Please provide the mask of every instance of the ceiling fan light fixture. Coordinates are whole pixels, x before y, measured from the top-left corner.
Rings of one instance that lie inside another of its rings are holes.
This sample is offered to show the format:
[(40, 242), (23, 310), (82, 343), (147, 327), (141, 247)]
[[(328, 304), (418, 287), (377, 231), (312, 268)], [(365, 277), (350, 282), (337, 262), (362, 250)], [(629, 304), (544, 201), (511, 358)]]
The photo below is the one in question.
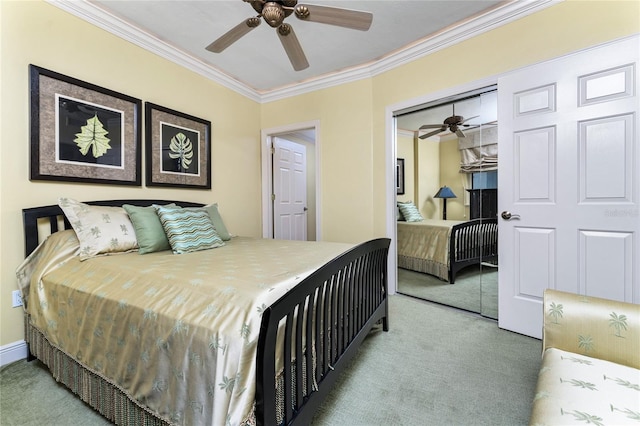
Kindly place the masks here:
[(285, 13), (282, 7), (279, 3), (273, 2), (267, 2), (262, 9), (262, 16), (265, 20), (271, 27), (276, 28), (281, 25), (285, 17)]

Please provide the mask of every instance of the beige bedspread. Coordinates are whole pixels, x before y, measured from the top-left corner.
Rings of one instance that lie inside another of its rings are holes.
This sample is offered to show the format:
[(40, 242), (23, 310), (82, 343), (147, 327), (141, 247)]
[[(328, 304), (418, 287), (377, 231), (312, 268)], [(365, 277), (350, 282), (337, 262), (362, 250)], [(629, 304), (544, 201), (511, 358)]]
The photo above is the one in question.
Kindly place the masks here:
[(18, 269), (19, 280), (33, 324), (42, 331), (51, 343), (124, 391), (134, 400), (147, 407), (156, 415), (174, 424), (195, 425), (240, 425), (252, 420), (255, 395), (255, 372), (257, 341), (262, 311), (313, 271), (352, 246), (347, 244), (256, 239), (236, 237), (223, 247), (189, 254), (175, 255), (170, 251), (141, 255), (132, 253), (94, 258), (82, 262), (73, 254), (78, 244), (73, 231), (63, 231), (49, 237)]
[(449, 239), (453, 225), (463, 223), (463, 221), (426, 219), (420, 222), (397, 222), (397, 235), (398, 267), (431, 274), (448, 281), (449, 259)]

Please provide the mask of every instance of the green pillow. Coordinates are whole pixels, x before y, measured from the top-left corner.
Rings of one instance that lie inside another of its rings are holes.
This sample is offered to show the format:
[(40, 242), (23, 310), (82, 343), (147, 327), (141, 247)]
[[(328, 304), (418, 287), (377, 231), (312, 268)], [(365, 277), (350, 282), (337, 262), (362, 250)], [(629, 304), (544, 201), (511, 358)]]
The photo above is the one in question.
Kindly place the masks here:
[(224, 243), (216, 231), (207, 211), (202, 208), (180, 208), (172, 207), (154, 206), (157, 212), (171, 247), (174, 254), (182, 254), (224, 246)]
[(219, 213), (217, 203), (216, 203), (205, 206), (204, 209), (206, 210), (210, 217), (216, 230), (216, 231), (223, 241), (227, 241), (231, 239), (231, 236), (228, 231)]
[[(125, 204), (123, 207), (128, 214), (134, 228), (139, 248), (139, 254), (145, 254), (159, 251), (170, 250), (171, 248), (169, 241), (166, 235), (155, 208), (153, 206), (143, 207)], [(166, 206), (176, 206), (172, 203)]]
[(416, 222), (423, 221), (424, 219), (417, 208), (413, 202), (398, 202), (397, 205), (402, 215), (407, 222)]

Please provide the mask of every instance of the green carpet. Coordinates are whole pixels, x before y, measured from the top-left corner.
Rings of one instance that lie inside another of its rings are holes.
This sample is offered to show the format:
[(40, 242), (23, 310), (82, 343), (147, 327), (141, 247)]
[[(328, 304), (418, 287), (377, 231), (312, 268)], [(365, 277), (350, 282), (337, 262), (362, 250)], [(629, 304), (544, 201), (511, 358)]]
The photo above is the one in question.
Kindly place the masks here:
[[(350, 367), (342, 377), (314, 418), (313, 425), (343, 426), (405, 425), (524, 425), (528, 422), (540, 361), (541, 344), (539, 340), (498, 329), (495, 321), (469, 313), (399, 295), (390, 298), (390, 332), (374, 330), (364, 342)], [(55, 382), (39, 362), (18, 361), (0, 369), (0, 425), (100, 425), (108, 423), (69, 392)]]
[(432, 275), (399, 268), (398, 273), (398, 292), (407, 295), (477, 313), (494, 319), (498, 318), (498, 269), (487, 265), (478, 265), (464, 268), (459, 272), (453, 285)]

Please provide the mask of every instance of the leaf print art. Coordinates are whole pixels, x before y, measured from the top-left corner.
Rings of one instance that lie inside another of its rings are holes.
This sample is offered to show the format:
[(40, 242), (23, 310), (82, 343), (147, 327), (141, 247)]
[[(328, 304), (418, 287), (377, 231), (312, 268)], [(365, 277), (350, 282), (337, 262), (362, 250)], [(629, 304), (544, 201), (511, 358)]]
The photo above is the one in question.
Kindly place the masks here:
[(193, 154), (193, 149), (192, 144), (190, 140), (186, 135), (182, 133), (178, 133), (171, 139), (169, 147), (171, 152), (169, 152), (169, 157), (172, 159), (177, 159), (179, 163), (178, 170), (187, 170), (192, 162)]
[(87, 124), (81, 127), (81, 133), (77, 133), (74, 141), (78, 146), (82, 154), (86, 156), (91, 148), (91, 154), (94, 158), (98, 158), (105, 154), (111, 147), (110, 144), (110, 139), (105, 136), (109, 133), (103, 126), (95, 113), (94, 117), (87, 120)]

